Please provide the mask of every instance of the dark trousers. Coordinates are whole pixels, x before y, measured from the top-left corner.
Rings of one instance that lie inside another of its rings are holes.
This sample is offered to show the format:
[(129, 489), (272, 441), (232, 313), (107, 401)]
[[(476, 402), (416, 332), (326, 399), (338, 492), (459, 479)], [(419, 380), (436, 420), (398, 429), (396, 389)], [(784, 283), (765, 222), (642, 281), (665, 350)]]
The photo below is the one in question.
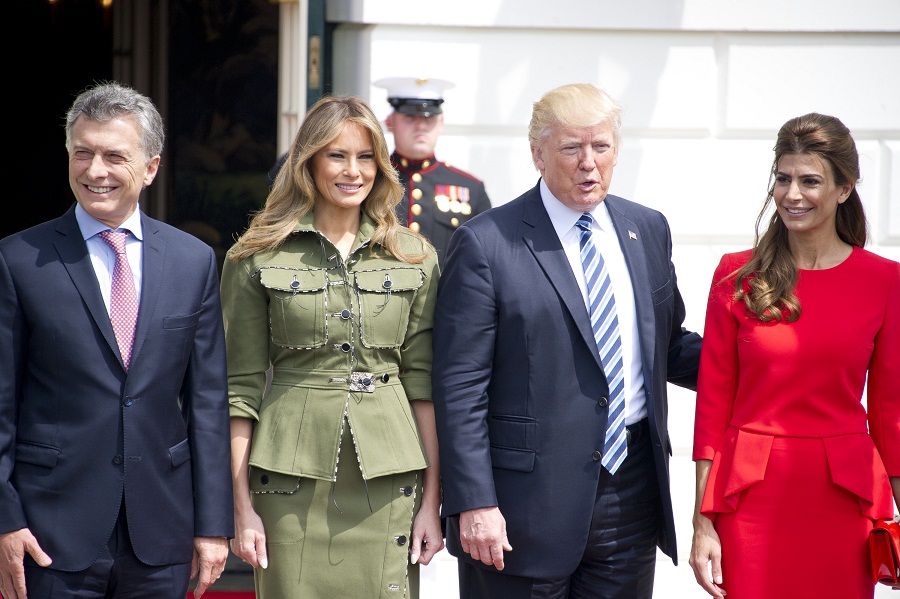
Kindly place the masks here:
[(141, 562), (134, 553), (128, 534), (124, 503), (107, 545), (96, 560), (85, 571), (67, 572), (37, 566), (34, 561), (26, 558), (25, 569), (27, 595), (31, 599), (185, 599), (189, 582), (191, 563), (157, 566), (149, 566)]
[(491, 568), (485, 568), (458, 560), (460, 599), (652, 599), (657, 549), (657, 532), (661, 516), (660, 501), (647, 420), (629, 427), (628, 457), (613, 477), (603, 468), (599, 481), (588, 542), (580, 564), (571, 575), (560, 579), (541, 579), (509, 575)]

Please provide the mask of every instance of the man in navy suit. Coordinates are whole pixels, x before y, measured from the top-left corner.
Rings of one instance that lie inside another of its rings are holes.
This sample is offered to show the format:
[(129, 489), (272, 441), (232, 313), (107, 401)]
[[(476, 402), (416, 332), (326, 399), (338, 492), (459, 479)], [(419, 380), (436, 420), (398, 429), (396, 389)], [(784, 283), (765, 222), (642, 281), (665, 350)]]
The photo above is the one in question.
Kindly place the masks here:
[[(667, 427), (667, 382), (693, 389), (696, 383), (701, 337), (683, 328), (685, 310), (671, 259), (672, 237), (666, 220), (661, 213), (608, 193), (620, 142), (621, 106), (594, 85), (576, 84), (553, 89), (534, 105), (529, 134), (533, 161), (541, 176), (536, 186), (518, 198), (473, 218), (454, 233), (440, 282), (434, 329), (433, 391), (439, 437), (448, 549), (458, 559), (460, 595), (463, 599), (651, 598), (657, 546), (677, 560), (668, 464), (671, 448)], [(602, 464), (611, 393), (588, 312), (587, 286), (580, 256), (581, 228), (575, 225), (585, 212), (592, 216), (592, 242), (607, 264), (617, 307), (624, 392), (627, 456), (613, 474)]]
[[(157, 175), (164, 140), (163, 121), (150, 99), (123, 85), (103, 82), (81, 93), (67, 113), (66, 130), (70, 185), (77, 203), (59, 218), (0, 240), (0, 593), (6, 599), (92, 598), (185, 599), (190, 578), (199, 577), (194, 596), (200, 597), (224, 570), (233, 523), (225, 347), (214, 250), (195, 238), (140, 213), (139, 194)], [(115, 325), (118, 281), (132, 280), (139, 311), (126, 338)], [(117, 276), (117, 252), (103, 238), (109, 230), (127, 233), (124, 249), (131, 271), (130, 276)]]

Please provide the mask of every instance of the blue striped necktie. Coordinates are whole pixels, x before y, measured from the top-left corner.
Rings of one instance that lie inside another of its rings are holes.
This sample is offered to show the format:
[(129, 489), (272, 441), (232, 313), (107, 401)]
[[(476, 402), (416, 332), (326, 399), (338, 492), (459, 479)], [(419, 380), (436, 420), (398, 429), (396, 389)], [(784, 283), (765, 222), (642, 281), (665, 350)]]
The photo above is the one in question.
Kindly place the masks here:
[(627, 456), (625, 418), (624, 383), (622, 348), (615, 299), (608, 270), (601, 254), (597, 251), (592, 238), (591, 228), (593, 221), (592, 214), (584, 213), (575, 224), (580, 228), (580, 256), (585, 276), (591, 325), (609, 387), (609, 410), (602, 465), (613, 475)]

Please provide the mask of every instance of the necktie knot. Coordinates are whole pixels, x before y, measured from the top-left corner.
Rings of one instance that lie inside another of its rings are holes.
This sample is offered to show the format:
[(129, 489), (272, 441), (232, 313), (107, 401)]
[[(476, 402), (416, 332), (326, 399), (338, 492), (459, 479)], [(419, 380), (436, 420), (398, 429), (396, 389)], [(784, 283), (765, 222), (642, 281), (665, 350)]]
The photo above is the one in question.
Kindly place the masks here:
[(99, 233), (99, 237), (105, 241), (117, 254), (121, 254), (125, 253), (126, 239), (130, 231), (126, 230), (120, 231), (106, 230)]
[(590, 213), (584, 212), (579, 218), (576, 224), (579, 228), (586, 232), (590, 232), (592, 228), (593, 218)]

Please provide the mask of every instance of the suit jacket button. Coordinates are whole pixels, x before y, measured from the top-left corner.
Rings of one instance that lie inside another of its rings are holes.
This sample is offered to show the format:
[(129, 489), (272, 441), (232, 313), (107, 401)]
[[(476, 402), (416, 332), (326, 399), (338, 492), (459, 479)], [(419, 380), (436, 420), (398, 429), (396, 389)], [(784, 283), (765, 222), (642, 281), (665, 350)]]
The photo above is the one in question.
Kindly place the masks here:
[(592, 459), (595, 461), (600, 461), (602, 458), (602, 452), (598, 450), (595, 450), (592, 454)]
[(602, 397), (598, 400), (598, 404), (600, 407), (604, 407), (604, 408), (608, 406), (608, 398), (606, 397)]
[(387, 373), (385, 373), (381, 376), (381, 380), (383, 383), (387, 383), (389, 381), (390, 377), (391, 376)]
[(402, 535), (401, 535), (397, 537), (396, 536), (396, 541), (399, 546), (402, 546), (406, 544), (406, 536)]
[(126, 396), (123, 402), (126, 407), (131, 407), (129, 406), (133, 405), (134, 401), (131, 397)]
[(124, 461), (122, 456), (120, 455), (116, 455), (113, 460), (113, 463), (116, 464), (122, 464), (123, 462)]

